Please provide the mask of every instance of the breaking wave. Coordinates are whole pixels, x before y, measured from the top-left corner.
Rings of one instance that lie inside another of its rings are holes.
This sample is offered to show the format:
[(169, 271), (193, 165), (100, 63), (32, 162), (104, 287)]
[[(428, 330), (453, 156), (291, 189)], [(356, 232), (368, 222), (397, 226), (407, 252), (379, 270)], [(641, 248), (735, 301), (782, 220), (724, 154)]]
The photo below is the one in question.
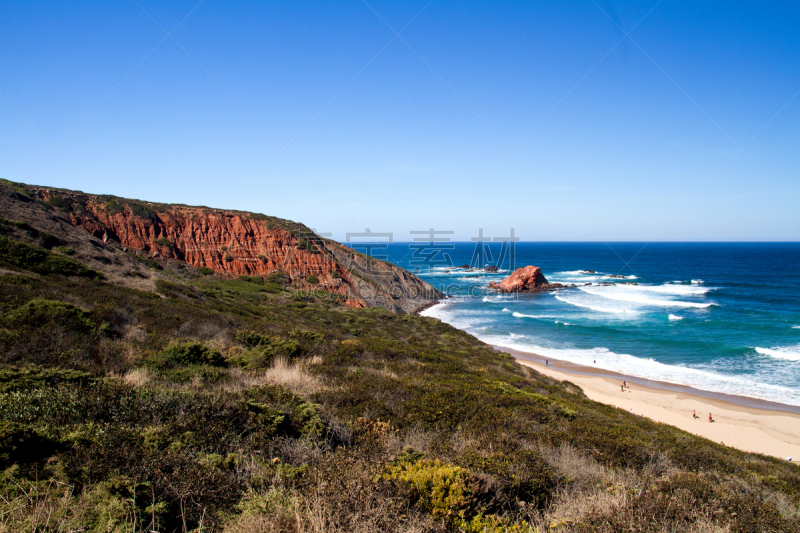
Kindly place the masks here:
[(772, 358), (793, 361), (800, 361), (800, 345), (794, 345), (796, 346), (766, 348), (756, 347), (755, 351), (762, 355), (766, 355)]

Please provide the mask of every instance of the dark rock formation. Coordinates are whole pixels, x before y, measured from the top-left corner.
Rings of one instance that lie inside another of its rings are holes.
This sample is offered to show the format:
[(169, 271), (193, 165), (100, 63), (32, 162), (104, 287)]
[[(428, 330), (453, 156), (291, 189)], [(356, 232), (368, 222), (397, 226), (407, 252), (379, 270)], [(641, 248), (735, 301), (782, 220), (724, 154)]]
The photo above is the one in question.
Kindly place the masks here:
[(485, 268), (486, 273), (487, 272), (496, 272), (498, 271), (498, 267), (493, 265), (490, 265)]

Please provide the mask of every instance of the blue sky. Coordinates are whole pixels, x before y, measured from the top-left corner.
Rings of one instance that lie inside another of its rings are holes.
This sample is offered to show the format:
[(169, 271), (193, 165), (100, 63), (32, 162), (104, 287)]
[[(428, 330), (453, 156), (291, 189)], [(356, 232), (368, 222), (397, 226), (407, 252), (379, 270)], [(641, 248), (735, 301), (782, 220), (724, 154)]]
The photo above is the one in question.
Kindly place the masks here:
[(800, 7), (789, 2), (515, 2), (421, 1), (403, 2), (166, 2), (125, 0), (117, 2), (2, 2), (0, 22), (0, 178), (149, 200), (257, 211), (299, 221), (337, 238), (364, 228), (394, 232), (396, 241), (410, 240), (409, 231), (431, 228), (455, 231), (454, 239), (467, 240), (482, 227), (487, 235), (505, 235), (512, 226), (523, 240), (800, 240)]

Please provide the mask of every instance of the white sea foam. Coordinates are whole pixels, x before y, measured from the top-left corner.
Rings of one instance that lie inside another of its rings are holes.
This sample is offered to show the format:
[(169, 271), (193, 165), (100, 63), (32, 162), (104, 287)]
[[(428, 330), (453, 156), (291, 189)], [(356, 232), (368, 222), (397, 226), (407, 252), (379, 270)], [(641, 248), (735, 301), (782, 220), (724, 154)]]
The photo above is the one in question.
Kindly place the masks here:
[(483, 297), (482, 301), (486, 303), (507, 303), (516, 299), (514, 295), (498, 294), (496, 295), (488, 295)]
[(603, 347), (588, 349), (564, 348), (556, 348), (539, 345), (534, 338), (525, 339), (502, 335), (478, 335), (481, 339), (490, 344), (536, 354), (542, 357), (571, 362), (580, 365), (603, 369), (632, 376), (692, 387), (707, 391), (756, 398), (793, 405), (800, 405), (800, 392), (786, 387), (754, 381), (745, 377), (725, 375), (690, 367), (664, 364), (650, 358), (641, 358), (626, 354), (615, 353)]
[(552, 276), (552, 278), (559, 281), (580, 282), (590, 282), (612, 280), (618, 280), (622, 279), (627, 280), (634, 280), (639, 279), (638, 276), (632, 275), (624, 275), (622, 278), (618, 277), (612, 277), (612, 275), (599, 272), (592, 273), (587, 271), (567, 271), (557, 272), (547, 276), (549, 280)]
[(538, 319), (551, 318), (555, 318), (559, 315), (535, 315), (525, 314), (517, 312), (513, 312), (513, 316), (517, 318), (529, 318)]
[(664, 294), (684, 296), (702, 295), (717, 289), (713, 287), (701, 287), (693, 285), (678, 285), (669, 283), (661, 285), (624, 285), (619, 287), (625, 290), (644, 292), (650, 292)]
[(580, 301), (574, 297), (571, 298), (560, 295), (555, 295), (556, 299), (565, 303), (579, 307), (590, 309), (594, 311), (606, 313), (623, 314), (637, 315), (641, 313), (632, 309), (616, 307), (617, 308), (601, 306), (591, 302)]
[(800, 325), (794, 325), (796, 326), (792, 326), (792, 329), (800, 329)]
[(670, 321), (677, 321), (682, 320), (685, 318), (683, 317), (672, 314), (668, 314), (670, 315), (668, 317)]
[(755, 351), (762, 355), (766, 355), (772, 358), (793, 361), (800, 361), (800, 344), (794, 346), (780, 347), (766, 348), (756, 347)]
[(704, 280), (700, 279), (694, 280), (696, 279), (692, 279), (691, 282), (691, 283), (695, 285), (704, 284), (705, 282)]
[(639, 291), (636, 286), (626, 286), (600, 287), (590, 286), (588, 287), (579, 287), (580, 290), (589, 294), (613, 300), (624, 301), (646, 306), (669, 307), (694, 308), (706, 308), (717, 304), (713, 302), (706, 303), (692, 302), (677, 300), (667, 300), (651, 298)]

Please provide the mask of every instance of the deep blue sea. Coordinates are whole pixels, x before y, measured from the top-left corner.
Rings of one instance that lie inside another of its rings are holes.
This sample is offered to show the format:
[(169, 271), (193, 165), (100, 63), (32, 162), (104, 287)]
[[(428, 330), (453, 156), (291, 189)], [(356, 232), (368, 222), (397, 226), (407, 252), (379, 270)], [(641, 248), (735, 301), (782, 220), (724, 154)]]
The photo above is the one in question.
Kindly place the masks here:
[[(446, 302), (424, 312), (471, 333), (490, 344), (531, 352), (547, 357), (649, 379), (694, 387), (703, 390), (800, 405), (800, 243), (516, 243), (513, 255), (495, 243), (481, 254), (473, 243), (454, 243), (452, 249), (410, 247), (408, 243), (394, 243), (371, 252), (413, 272), (451, 296)], [(550, 293), (527, 295), (501, 295), (485, 290), (489, 282), (506, 278), (510, 269), (531, 264), (541, 268), (548, 281), (580, 285)], [(487, 273), (484, 268), (488, 263), (500, 267), (498, 273)], [(597, 285), (603, 282), (618, 283), (612, 286)], [(474, 269), (457, 268), (469, 263)]]

